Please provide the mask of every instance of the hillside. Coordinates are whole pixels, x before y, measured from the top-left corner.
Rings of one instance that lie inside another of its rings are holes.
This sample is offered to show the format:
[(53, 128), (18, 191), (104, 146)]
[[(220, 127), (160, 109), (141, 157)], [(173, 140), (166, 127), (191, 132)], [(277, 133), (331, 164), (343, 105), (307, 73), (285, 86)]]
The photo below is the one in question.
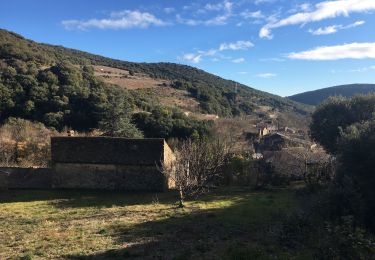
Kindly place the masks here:
[(298, 94), (288, 97), (288, 98), (297, 102), (303, 103), (309, 105), (317, 105), (326, 99), (331, 96), (339, 96), (349, 97), (353, 96), (357, 94), (367, 94), (375, 91), (375, 84), (350, 84), (348, 85), (342, 85), (311, 91)]
[(113, 104), (113, 100), (120, 96), (124, 97), (130, 110), (151, 112), (157, 106), (163, 106), (193, 115), (200, 119), (211, 118), (215, 115), (222, 117), (228, 117), (240, 115), (250, 115), (262, 118), (285, 113), (289, 116), (303, 117), (310, 112), (310, 107), (298, 103), (291, 100), (254, 89), (219, 77), (189, 66), (170, 63), (136, 63), (111, 59), (72, 49), (33, 42), (17, 34), (4, 30), (0, 30), (0, 91), (1, 95), (0, 116), (0, 122), (11, 116), (41, 121), (48, 126), (59, 128), (66, 126), (83, 130), (97, 127), (102, 112)]

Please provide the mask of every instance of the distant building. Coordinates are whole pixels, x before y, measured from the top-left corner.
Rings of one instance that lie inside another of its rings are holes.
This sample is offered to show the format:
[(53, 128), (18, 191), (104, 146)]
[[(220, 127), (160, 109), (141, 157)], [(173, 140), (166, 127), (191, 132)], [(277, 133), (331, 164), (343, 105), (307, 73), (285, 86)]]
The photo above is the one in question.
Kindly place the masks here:
[(278, 127), (274, 125), (270, 124), (259, 124), (257, 125), (259, 136), (259, 137), (263, 137), (267, 135), (275, 132), (278, 131)]
[(260, 128), (259, 129), (259, 137), (262, 137), (268, 135), (270, 132), (267, 127), (262, 127)]
[(310, 148), (312, 144), (311, 142), (298, 138), (291, 137), (281, 133), (277, 132), (266, 135), (262, 138), (261, 139), (259, 144), (257, 148), (261, 151), (265, 151), (267, 150), (271, 151), (280, 150), (284, 147), (303, 147)]
[(288, 133), (294, 134), (298, 131), (296, 129), (288, 127), (286, 127), (285, 126), (284, 131)]

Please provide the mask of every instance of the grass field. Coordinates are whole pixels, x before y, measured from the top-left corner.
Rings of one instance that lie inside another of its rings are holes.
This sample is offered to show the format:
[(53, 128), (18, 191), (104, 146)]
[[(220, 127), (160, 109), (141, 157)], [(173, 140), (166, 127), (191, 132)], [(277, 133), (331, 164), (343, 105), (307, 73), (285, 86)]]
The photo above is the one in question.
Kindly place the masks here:
[(294, 191), (290, 189), (281, 189), (270, 191), (255, 192), (241, 188), (217, 190), (196, 200), (188, 201), (184, 209), (177, 209), (176, 204), (176, 197), (173, 192), (157, 194), (147, 193), (137, 194), (105, 192), (16, 190), (0, 191), (0, 259), (119, 259), (128, 258), (151, 259), (274, 259), (275, 255), (289, 257), (268, 238), (269, 229), (295, 207)]

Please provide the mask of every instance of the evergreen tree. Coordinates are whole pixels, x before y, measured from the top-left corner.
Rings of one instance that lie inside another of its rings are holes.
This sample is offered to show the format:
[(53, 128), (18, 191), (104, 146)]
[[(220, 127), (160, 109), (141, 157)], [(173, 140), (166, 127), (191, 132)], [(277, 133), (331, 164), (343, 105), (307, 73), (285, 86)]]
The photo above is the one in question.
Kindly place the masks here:
[(142, 138), (143, 136), (142, 132), (132, 123), (130, 118), (131, 108), (123, 96), (119, 95), (114, 95), (109, 98), (109, 102), (101, 120), (99, 123), (99, 126), (106, 136), (118, 137), (135, 138)]

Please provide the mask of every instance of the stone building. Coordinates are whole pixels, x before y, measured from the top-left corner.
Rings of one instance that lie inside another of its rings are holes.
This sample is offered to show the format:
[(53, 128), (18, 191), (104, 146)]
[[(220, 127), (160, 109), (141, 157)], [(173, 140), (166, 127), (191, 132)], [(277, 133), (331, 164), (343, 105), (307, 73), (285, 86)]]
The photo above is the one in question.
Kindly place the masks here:
[(174, 155), (164, 139), (134, 139), (103, 137), (52, 137), (51, 141), (52, 167), (54, 176), (52, 184), (53, 188), (76, 189), (102, 189), (115, 190), (138, 191), (162, 191), (168, 188), (173, 188), (174, 184), (173, 181), (167, 179), (164, 174), (160, 171), (162, 164), (170, 164), (174, 159)]
[(171, 164), (175, 159), (174, 155), (164, 139), (133, 139), (102, 137), (52, 137), (51, 141), (52, 163), (51, 168), (31, 168), (9, 167), (0, 167), (0, 189), (49, 189), (53, 188), (72, 189), (99, 189), (133, 191), (164, 191), (165, 189), (174, 187), (174, 183), (171, 178), (167, 178), (161, 171), (161, 166)]

